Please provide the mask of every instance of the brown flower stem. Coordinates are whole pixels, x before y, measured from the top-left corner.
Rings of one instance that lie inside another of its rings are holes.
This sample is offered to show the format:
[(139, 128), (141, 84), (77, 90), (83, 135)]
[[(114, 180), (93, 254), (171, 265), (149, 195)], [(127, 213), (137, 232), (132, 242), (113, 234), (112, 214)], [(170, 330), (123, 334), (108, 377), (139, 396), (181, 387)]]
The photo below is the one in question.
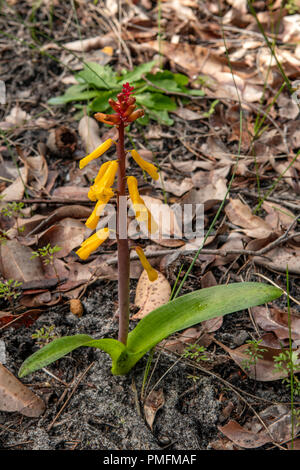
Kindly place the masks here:
[(119, 164), (118, 173), (117, 213), (117, 238), (118, 260), (118, 289), (119, 311), (119, 331), (118, 340), (126, 345), (128, 333), (129, 315), (129, 277), (130, 259), (128, 239), (126, 234), (126, 238), (120, 237), (121, 232), (126, 227), (126, 232), (128, 227), (123, 224), (127, 224), (127, 216), (126, 207), (124, 207), (124, 203), (126, 195), (126, 168), (125, 164), (126, 156), (124, 146), (124, 123), (121, 123), (118, 128), (119, 132), (117, 151)]

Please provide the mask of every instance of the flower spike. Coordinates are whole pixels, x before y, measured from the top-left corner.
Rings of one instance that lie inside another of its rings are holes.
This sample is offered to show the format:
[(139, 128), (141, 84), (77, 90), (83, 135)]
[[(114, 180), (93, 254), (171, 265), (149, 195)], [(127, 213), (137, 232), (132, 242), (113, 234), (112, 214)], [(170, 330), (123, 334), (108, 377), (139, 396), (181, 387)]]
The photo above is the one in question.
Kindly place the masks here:
[(136, 252), (138, 255), (142, 265), (145, 270), (146, 270), (149, 280), (152, 282), (158, 279), (158, 274), (156, 270), (151, 266), (146, 257), (142, 248), (140, 247), (135, 247)]
[(103, 228), (87, 239), (82, 243), (80, 248), (76, 251), (76, 253), (81, 259), (85, 260), (89, 257), (91, 253), (97, 249), (109, 236), (109, 229), (107, 228)]
[(141, 157), (137, 151), (133, 149), (131, 152), (133, 158), (140, 167), (150, 175), (152, 179), (157, 180), (158, 180), (159, 176), (157, 169), (152, 163), (146, 161)]
[(108, 139), (98, 147), (91, 153), (87, 156), (80, 160), (79, 166), (81, 170), (82, 169), (91, 161), (97, 158), (107, 151), (111, 146), (113, 142), (112, 139)]

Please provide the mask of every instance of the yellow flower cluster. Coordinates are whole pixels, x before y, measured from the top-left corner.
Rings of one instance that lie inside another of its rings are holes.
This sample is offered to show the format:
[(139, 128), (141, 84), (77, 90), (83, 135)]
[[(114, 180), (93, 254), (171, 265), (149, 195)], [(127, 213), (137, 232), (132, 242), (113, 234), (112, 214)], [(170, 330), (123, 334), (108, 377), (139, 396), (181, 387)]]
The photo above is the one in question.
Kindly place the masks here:
[[(106, 205), (114, 195), (114, 190), (112, 189), (118, 169), (118, 160), (113, 160), (102, 164), (93, 184), (89, 189), (88, 196), (91, 201), (97, 201), (94, 209), (86, 222), (86, 226), (94, 231), (99, 223), (99, 219)], [(148, 230), (151, 234), (155, 233), (158, 229), (157, 225), (150, 212), (146, 206), (144, 201), (140, 196), (138, 190), (138, 184), (135, 177), (129, 175), (127, 182), (130, 198), (132, 202), (136, 218), (140, 222), (147, 221)], [(109, 236), (109, 228), (103, 228), (84, 241), (81, 246), (76, 252), (81, 259), (86, 260)], [(154, 179), (157, 180), (159, 176), (155, 165), (145, 161), (136, 150), (131, 150), (131, 154), (136, 163)], [(99, 157), (109, 149), (113, 143), (112, 139), (108, 139), (90, 154), (80, 161), (80, 169), (84, 168), (89, 162)], [(158, 276), (157, 271), (149, 264), (141, 247), (134, 247), (144, 268), (147, 272), (150, 281), (156, 280)]]

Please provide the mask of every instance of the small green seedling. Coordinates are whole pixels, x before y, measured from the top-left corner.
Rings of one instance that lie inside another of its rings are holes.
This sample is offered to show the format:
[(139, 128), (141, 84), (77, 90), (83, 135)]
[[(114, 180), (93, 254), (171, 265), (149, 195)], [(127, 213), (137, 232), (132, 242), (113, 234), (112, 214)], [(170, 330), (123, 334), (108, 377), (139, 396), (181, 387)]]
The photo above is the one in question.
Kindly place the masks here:
[(250, 345), (249, 346), (244, 352), (245, 355), (248, 356), (242, 363), (243, 368), (248, 370), (252, 367), (257, 365), (256, 364), (258, 360), (263, 358), (263, 353), (267, 350), (264, 348), (260, 347), (260, 342), (261, 344), (262, 340), (249, 340), (245, 342)]
[(273, 358), (275, 363), (275, 370), (285, 373), (288, 376), (282, 379), (283, 384), (290, 390), (290, 392), (293, 387), (293, 395), (300, 395), (300, 382), (299, 378), (295, 374), (300, 371), (300, 359), (297, 352), (292, 350), (287, 350), (282, 352)]
[(195, 344), (191, 344), (185, 349), (183, 353), (183, 357), (198, 362), (203, 361), (207, 361), (209, 360), (205, 353), (206, 351), (206, 347)]
[(0, 282), (0, 298), (3, 298), (9, 302), (13, 311), (15, 310), (14, 303), (17, 298), (21, 295), (20, 288), (22, 284), (23, 283), (12, 279), (2, 282)]
[[(19, 372), (20, 377), (42, 368), (81, 346), (96, 347), (109, 354), (112, 360), (112, 373), (116, 375), (127, 374), (142, 357), (164, 339), (178, 331), (185, 329), (209, 319), (235, 312), (271, 301), (283, 295), (281, 289), (260, 283), (247, 282), (216, 286), (199, 290), (175, 299), (151, 312), (141, 320), (133, 330), (129, 333), (129, 316), (130, 246), (128, 236), (123, 229), (127, 227), (126, 212), (122, 201), (128, 202), (128, 192), (132, 203), (136, 219), (140, 224), (145, 223), (151, 234), (157, 232), (158, 227), (138, 190), (138, 180), (133, 176), (126, 176), (125, 128), (130, 124), (144, 115), (144, 111), (136, 108), (137, 97), (133, 97), (133, 88), (126, 82), (122, 88), (122, 92), (117, 95), (117, 101), (109, 97), (108, 103), (116, 113), (110, 114), (97, 113), (94, 117), (101, 122), (116, 127), (118, 132), (117, 143), (109, 138), (90, 154), (80, 161), (80, 168), (83, 168), (93, 160), (99, 157), (115, 144), (118, 158), (103, 163), (88, 194), (89, 198), (96, 203), (92, 212), (86, 223), (87, 228), (97, 231), (82, 243), (76, 254), (84, 261), (104, 243), (110, 235), (111, 229), (106, 227), (96, 230), (104, 207), (112, 197), (116, 196), (117, 203), (116, 226), (114, 233), (117, 239), (118, 265), (119, 330), (118, 339), (108, 338), (96, 339), (84, 334), (59, 338), (44, 347), (25, 360)], [(159, 178), (158, 170), (153, 164), (144, 160), (135, 149), (130, 151), (133, 159), (155, 181)], [(150, 264), (140, 246), (134, 247), (147, 274), (150, 282), (155, 282), (158, 278), (158, 273)], [(96, 86), (100, 84), (96, 74), (92, 74)], [(119, 79), (115, 78), (113, 85), (117, 89), (119, 85)], [(85, 77), (88, 82), (89, 70), (85, 69)], [(113, 186), (117, 174), (117, 191)], [(111, 90), (107, 89), (107, 96), (111, 96)], [(165, 100), (160, 103), (163, 110)], [(204, 355), (202, 349), (199, 356)], [(199, 350), (195, 352), (199, 355)]]
[(37, 257), (40, 257), (45, 265), (52, 265), (59, 283), (61, 281), (60, 280), (55, 264), (54, 254), (60, 251), (61, 249), (62, 248), (56, 245), (52, 247), (51, 246), (49, 242), (48, 244), (43, 247), (38, 249), (37, 251), (33, 251), (32, 254), (31, 259), (33, 259)]
[(24, 231), (24, 227), (19, 227), (18, 224), (18, 218), (23, 218), (24, 216), (22, 210), (24, 207), (24, 203), (20, 202), (11, 202), (6, 204), (6, 206), (2, 208), (0, 212), (3, 216), (11, 218), (15, 218), (17, 225), (17, 229), (20, 233)]
[(36, 343), (41, 347), (44, 346), (57, 337), (57, 336), (54, 331), (55, 328), (54, 325), (50, 325), (52, 326), (41, 327), (40, 329), (37, 329), (35, 333), (30, 336), (34, 339), (36, 339)]

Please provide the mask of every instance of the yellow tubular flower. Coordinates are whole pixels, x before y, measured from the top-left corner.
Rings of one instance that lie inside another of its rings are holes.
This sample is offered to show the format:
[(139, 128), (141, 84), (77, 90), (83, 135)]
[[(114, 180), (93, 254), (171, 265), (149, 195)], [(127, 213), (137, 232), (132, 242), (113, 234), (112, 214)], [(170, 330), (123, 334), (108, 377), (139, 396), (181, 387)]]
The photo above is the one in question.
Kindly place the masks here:
[(102, 196), (98, 201), (92, 213), (85, 223), (86, 226), (92, 230), (96, 228), (99, 221), (100, 216), (109, 200), (110, 200), (111, 196), (110, 195), (108, 196)]
[(139, 221), (148, 221), (148, 231), (153, 234), (158, 230), (158, 227), (150, 212), (146, 206), (144, 200), (139, 196), (137, 180), (134, 176), (130, 176), (127, 178), (127, 182), (130, 196), (133, 206), (135, 213), (136, 219)]
[(107, 151), (111, 146), (113, 142), (112, 139), (108, 139), (98, 147), (91, 153), (87, 156), (80, 160), (79, 166), (81, 170), (82, 169), (91, 161), (97, 158)]
[(146, 161), (142, 158), (136, 150), (131, 150), (131, 152), (132, 156), (138, 165), (151, 176), (154, 180), (158, 180), (159, 176), (157, 170), (157, 168), (153, 164)]
[(146, 257), (141, 247), (135, 247), (136, 252), (138, 255), (142, 265), (146, 271), (148, 275), (148, 277), (151, 282), (155, 281), (158, 277), (158, 274), (156, 270), (151, 266)]
[(109, 229), (107, 228), (103, 228), (87, 239), (82, 243), (80, 248), (76, 251), (76, 253), (81, 259), (85, 260), (89, 257), (91, 253), (97, 249), (108, 237), (109, 235)]
[(112, 184), (113, 185), (117, 170), (118, 170), (118, 160), (107, 162), (108, 164), (103, 175), (100, 179), (97, 175), (97, 182), (95, 181), (94, 185), (90, 187), (88, 195), (89, 199), (93, 201), (99, 200), (102, 196), (108, 196), (112, 197), (114, 194), (111, 188)]
[(107, 161), (101, 165), (100, 169), (94, 181), (94, 184), (98, 183), (101, 180), (109, 166), (110, 166), (111, 161)]

